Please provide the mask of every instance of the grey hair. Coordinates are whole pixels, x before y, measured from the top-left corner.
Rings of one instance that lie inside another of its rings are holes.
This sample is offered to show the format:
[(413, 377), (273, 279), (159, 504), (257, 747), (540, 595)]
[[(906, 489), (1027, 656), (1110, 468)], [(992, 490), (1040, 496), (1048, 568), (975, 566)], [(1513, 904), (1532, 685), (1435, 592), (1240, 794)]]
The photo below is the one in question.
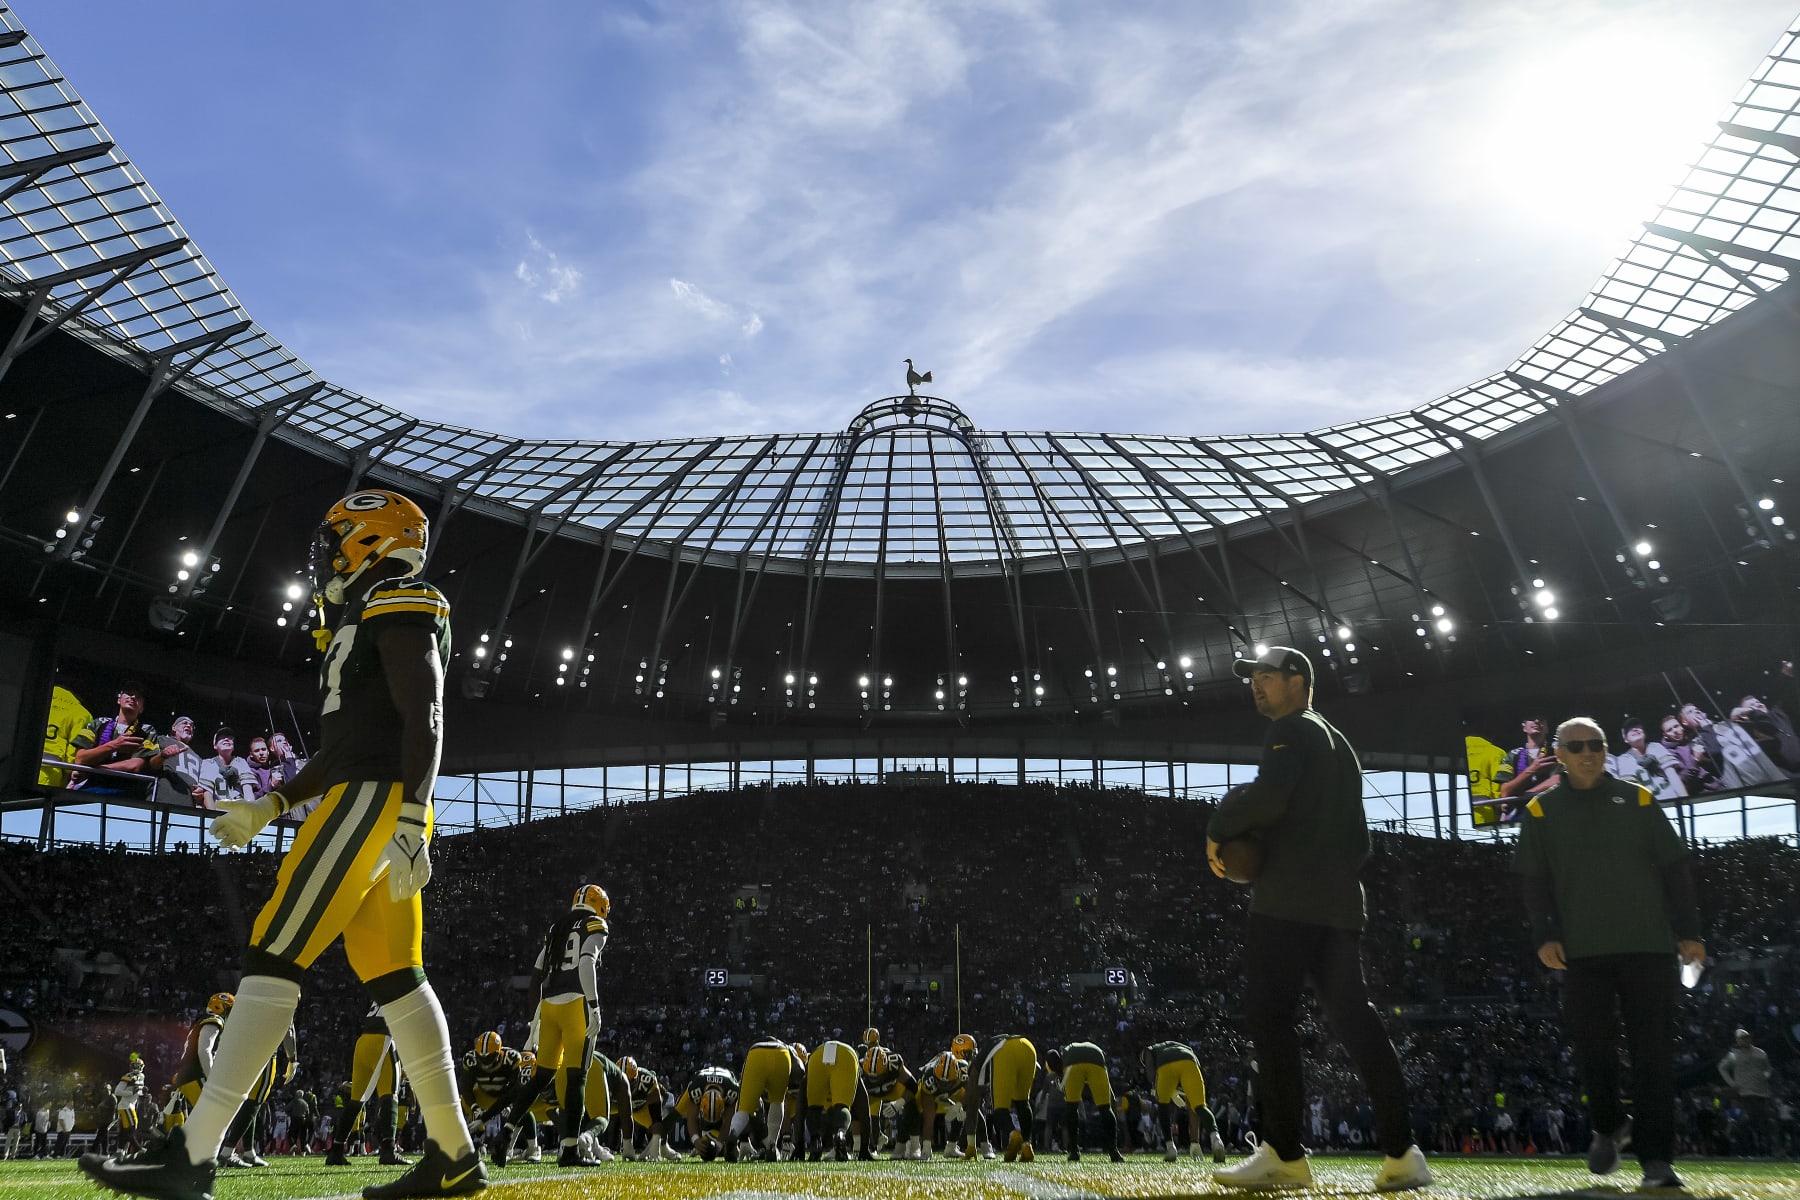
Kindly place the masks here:
[(1564, 742), (1567, 733), (1573, 729), (1582, 728), (1592, 730), (1594, 734), (1603, 740), (1607, 739), (1607, 734), (1595, 719), (1583, 716), (1576, 716), (1563, 721), (1556, 729), (1553, 741), (1557, 744)]

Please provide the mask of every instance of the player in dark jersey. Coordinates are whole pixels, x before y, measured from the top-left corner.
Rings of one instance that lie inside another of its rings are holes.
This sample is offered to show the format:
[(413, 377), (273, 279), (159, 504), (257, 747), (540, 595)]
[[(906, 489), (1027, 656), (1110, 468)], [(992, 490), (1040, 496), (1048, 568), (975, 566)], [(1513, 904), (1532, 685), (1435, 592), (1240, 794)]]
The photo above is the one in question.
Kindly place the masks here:
[(403, 1158), (396, 1149), (398, 1106), (395, 1096), (398, 1082), (398, 1067), (387, 1028), (378, 1004), (372, 1004), (365, 1014), (353, 1051), (350, 1092), (340, 1119), (333, 1128), (331, 1143), (324, 1161), (327, 1166), (347, 1166), (349, 1141), (361, 1118), (364, 1129), (378, 1130), (380, 1162), (384, 1165), (407, 1165), (410, 1161)]
[(423, 1156), (405, 1176), (364, 1190), (370, 1200), (469, 1194), (485, 1187), (485, 1173), (460, 1116), (445, 1017), (422, 967), (420, 891), (429, 879), (434, 788), (443, 738), (443, 669), (450, 650), (449, 604), (438, 589), (414, 578), (424, 567), (427, 530), (425, 515), (413, 502), (393, 492), (370, 489), (349, 495), (330, 507), (314, 541), (311, 576), (323, 627), (328, 603), (342, 609), (335, 629), (314, 634), (321, 648), (322, 746), (291, 783), (249, 801), (223, 801), (212, 834), (229, 848), (245, 846), (274, 818), (321, 795), (281, 863), (274, 893), (254, 922), (232, 1021), (221, 1037), (208, 1082), (185, 1125), (158, 1146), (119, 1160), (84, 1155), (81, 1169), (103, 1185), (136, 1195), (202, 1200), (213, 1192), (214, 1160), (226, 1129), (293, 1020), (304, 972), (341, 935), (348, 961), (382, 1012), (421, 1110), (428, 1137)]
[(1006, 1133), (1005, 1161), (1034, 1161), (1035, 1149), (1032, 1142), (1033, 1116), (1030, 1104), (1032, 1086), (1037, 1072), (1038, 1054), (1032, 1043), (1021, 1035), (999, 1035), (992, 1039), (986, 1049), (976, 1059), (965, 1087), (965, 1137), (969, 1151), (973, 1153), (984, 1100), (992, 1100), (993, 1140)]
[(724, 1126), (737, 1104), (740, 1087), (737, 1076), (728, 1069), (714, 1066), (703, 1066), (692, 1078), (676, 1104), (675, 1112), (685, 1119), (690, 1141), (703, 1157), (709, 1158), (723, 1149)]
[(933, 1154), (937, 1117), (946, 1114), (952, 1104), (959, 1104), (963, 1095), (969, 1071), (967, 1056), (960, 1057), (951, 1050), (942, 1052), (926, 1062), (918, 1077), (918, 1086), (914, 1094), (914, 1102), (919, 1114), (919, 1132), (906, 1142), (903, 1157), (929, 1160)]
[(488, 1147), (495, 1166), (505, 1166), (521, 1136), (528, 1146), (536, 1146), (537, 1132), (532, 1106), (526, 1096), (533, 1078), (521, 1051), (505, 1046), (498, 1032), (488, 1031), (479, 1035), (473, 1048), (462, 1056), (457, 1071), (459, 1092), (463, 1098), (466, 1116), (475, 1124), (484, 1126), (496, 1115), (518, 1105), (521, 1115), (518, 1125), (506, 1125)]
[[(208, 999), (205, 1013), (189, 1029), (173, 1081), (177, 1094), (184, 1100), (180, 1109), (185, 1123), (185, 1115), (199, 1097), (213, 1064), (217, 1042), (235, 1002), (233, 993), (217, 993)], [(165, 1123), (165, 1129), (175, 1126)]]
[[(853, 1121), (861, 1121), (867, 1128), (869, 1115), (868, 1096), (862, 1080), (859, 1056), (854, 1048), (842, 1041), (828, 1040), (810, 1053), (806, 1066), (806, 1127), (810, 1161), (819, 1161), (827, 1144), (832, 1148), (836, 1161), (847, 1161), (850, 1153), (850, 1132)], [(800, 1146), (796, 1141), (796, 1158)]]
[[(598, 972), (609, 930), (610, 899), (602, 887), (589, 883), (576, 889), (569, 914), (560, 917), (548, 928), (535, 963), (533, 981), (540, 998), (526, 1048), (536, 1053), (537, 1067), (531, 1096), (533, 1100), (554, 1083), (562, 1097), (584, 1095), (587, 1070), (599, 1036)], [(578, 1146), (583, 1109), (577, 1104), (562, 1104), (559, 1166), (595, 1165)], [(513, 1104), (506, 1124), (518, 1124), (519, 1104)]]
[(660, 1078), (655, 1072), (641, 1066), (630, 1055), (619, 1059), (619, 1066), (629, 1082), (633, 1124), (647, 1131), (647, 1143), (640, 1158), (651, 1161), (659, 1160), (680, 1161), (683, 1156), (666, 1143), (667, 1119), (674, 1110), (676, 1100), (665, 1088)]
[(290, 1081), (297, 1068), (297, 1031), (291, 1024), (282, 1042), (254, 1083), (249, 1093), (223, 1138), (220, 1164), (229, 1167), (263, 1167), (268, 1165), (257, 1150), (259, 1122), (263, 1109), (275, 1086)]
[[(909, 1101), (917, 1081), (899, 1053), (878, 1044), (869, 1045), (860, 1058), (861, 1081), (868, 1098), (868, 1114), (856, 1127), (859, 1131), (854, 1138), (858, 1159), (864, 1161), (872, 1160), (880, 1138), (881, 1105), (888, 1103), (901, 1104), (903, 1113), (911, 1108)], [(896, 1130), (896, 1145), (905, 1139), (907, 1130)]]
[(1215, 1163), (1225, 1162), (1224, 1143), (1218, 1132), (1215, 1116), (1207, 1105), (1206, 1087), (1197, 1054), (1188, 1044), (1176, 1041), (1165, 1041), (1151, 1045), (1140, 1053), (1139, 1061), (1147, 1078), (1154, 1088), (1158, 1109), (1158, 1124), (1165, 1141), (1164, 1161), (1176, 1161), (1178, 1154), (1172, 1130), (1173, 1103), (1179, 1096), (1189, 1108), (1188, 1134), (1191, 1152), (1196, 1158), (1210, 1149)]
[(1047, 1050), (1044, 1056), (1044, 1064), (1053, 1085), (1062, 1087), (1065, 1103), (1065, 1130), (1069, 1162), (1080, 1162), (1080, 1110), (1084, 1095), (1100, 1110), (1103, 1120), (1103, 1140), (1112, 1162), (1124, 1162), (1123, 1155), (1119, 1149), (1119, 1132), (1113, 1094), (1104, 1052), (1096, 1043), (1082, 1041)]

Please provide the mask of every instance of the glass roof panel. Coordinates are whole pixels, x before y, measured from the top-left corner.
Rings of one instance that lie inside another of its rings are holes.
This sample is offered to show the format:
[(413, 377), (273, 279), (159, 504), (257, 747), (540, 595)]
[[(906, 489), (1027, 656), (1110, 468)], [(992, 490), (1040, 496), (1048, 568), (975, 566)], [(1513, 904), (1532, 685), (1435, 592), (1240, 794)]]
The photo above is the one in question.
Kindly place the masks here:
[[(1664, 204), (1578, 305), (1501, 372), (1402, 413), (1366, 418), (1303, 434), (1210, 437), (982, 432), (951, 403), (900, 396), (870, 404), (844, 432), (641, 443), (520, 441), (501, 434), (425, 422), (324, 381), (305, 361), (259, 325), (207, 350), (178, 386), (206, 403), (240, 415), (312, 386), (317, 393), (290, 408), (279, 436), (360, 453), (386, 474), (445, 482), (525, 516), (535, 506), (596, 529), (721, 552), (828, 562), (982, 562), (1101, 550), (1257, 518), (1447, 454), (1431, 423), (1472, 439), (1488, 439), (1545, 413), (1544, 402), (1511, 375), (1577, 396), (1619, 376), (1788, 281), (1800, 251), (1800, 25), (1790, 29), (1736, 97), (1715, 135)], [(32, 36), (0, 51), (0, 284), (19, 296), (43, 293), (42, 315), (109, 354), (134, 360), (253, 318)], [(21, 31), (18, 15), (0, 10), (0, 28)]]

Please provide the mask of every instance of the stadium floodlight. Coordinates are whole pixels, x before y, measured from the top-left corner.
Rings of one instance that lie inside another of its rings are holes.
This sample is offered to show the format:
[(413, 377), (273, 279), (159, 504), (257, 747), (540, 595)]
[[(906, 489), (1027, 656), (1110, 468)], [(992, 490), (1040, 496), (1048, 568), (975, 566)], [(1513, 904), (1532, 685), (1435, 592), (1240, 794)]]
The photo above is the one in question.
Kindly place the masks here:
[(1190, 656), (1184, 655), (1177, 660), (1181, 668), (1185, 670), (1190, 669), (1194, 663)]
[(1771, 497), (1763, 497), (1758, 499), (1757, 504), (1758, 508), (1764, 511), (1774, 510), (1775, 502)]
[(1640, 540), (1634, 544), (1633, 548), (1636, 554), (1641, 557), (1646, 557), (1652, 553), (1652, 544), (1645, 540)]
[(296, 582), (289, 584), (286, 590), (287, 597), (291, 600), (300, 600), (304, 594), (304, 590), (300, 584)]

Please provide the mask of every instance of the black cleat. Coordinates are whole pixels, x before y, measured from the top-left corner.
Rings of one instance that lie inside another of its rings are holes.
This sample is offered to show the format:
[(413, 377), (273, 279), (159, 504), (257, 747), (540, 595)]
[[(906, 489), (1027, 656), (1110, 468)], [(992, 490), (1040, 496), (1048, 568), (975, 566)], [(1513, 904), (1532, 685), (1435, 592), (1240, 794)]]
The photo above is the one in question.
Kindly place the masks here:
[(1124, 1155), (1115, 1147), (1109, 1150), (1109, 1156), (1111, 1161), (1115, 1163), (1123, 1163), (1125, 1159)]
[(211, 1161), (198, 1165), (190, 1163), (186, 1150), (184, 1128), (176, 1127), (161, 1142), (134, 1154), (113, 1157), (92, 1153), (81, 1155), (79, 1169), (97, 1184), (127, 1195), (148, 1197), (154, 1200), (214, 1200), (215, 1165)]
[(384, 1144), (380, 1150), (379, 1163), (384, 1166), (412, 1166), (412, 1160), (406, 1158), (399, 1153), (392, 1144)]
[(1079, 1150), (1071, 1150), (1067, 1156), (1067, 1160), (1072, 1163), (1077, 1163), (1082, 1159)]
[(388, 1183), (366, 1187), (362, 1193), (365, 1200), (409, 1200), (413, 1198), (450, 1197), (472, 1194), (484, 1190), (488, 1181), (478, 1153), (473, 1149), (459, 1160), (452, 1160), (431, 1140), (427, 1140), (421, 1158), (406, 1172)]
[(336, 1167), (349, 1166), (349, 1160), (342, 1146), (333, 1144), (327, 1152), (323, 1160), (323, 1165)]
[(521, 1132), (518, 1127), (503, 1124), (501, 1131), (494, 1140), (491, 1149), (492, 1161), (497, 1168), (505, 1166)]

